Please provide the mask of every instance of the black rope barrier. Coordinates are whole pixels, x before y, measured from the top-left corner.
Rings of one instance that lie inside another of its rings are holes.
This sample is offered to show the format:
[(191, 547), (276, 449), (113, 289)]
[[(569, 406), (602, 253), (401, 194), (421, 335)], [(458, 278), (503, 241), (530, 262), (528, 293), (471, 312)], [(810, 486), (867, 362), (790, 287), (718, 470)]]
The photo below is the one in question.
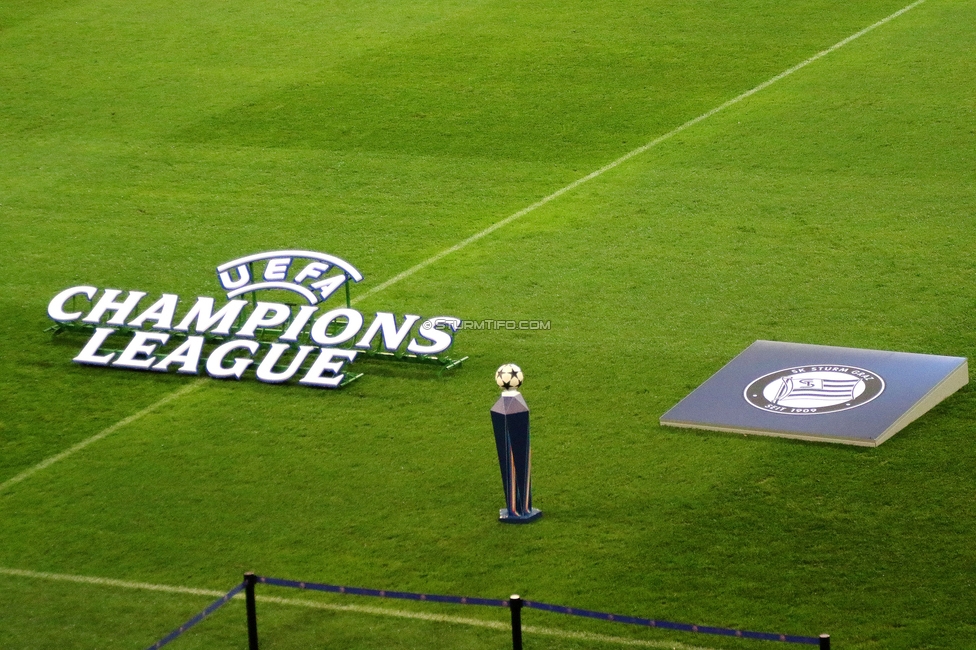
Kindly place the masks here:
[(373, 589), (298, 581), (260, 576), (255, 576), (256, 581), (268, 585), (343, 594), (432, 602), (499, 607), (508, 607), (511, 611), (514, 650), (521, 650), (521, 611), (523, 607), (556, 613), (621, 623), (678, 631), (799, 644), (816, 645), (822, 650), (830, 650), (829, 634), (817, 637), (759, 632), (635, 617), (556, 605), (521, 599), (517, 594), (506, 600), (502, 600)]
[(372, 589), (292, 580), (255, 575), (249, 572), (244, 575), (244, 581), (191, 619), (152, 646), (147, 650), (157, 650), (174, 640), (222, 606), (243, 590), (245, 591), (249, 650), (258, 650), (257, 621), (254, 588), (257, 583), (281, 587), (342, 594), (429, 602), (509, 608), (511, 614), (513, 650), (522, 650), (522, 635), (521, 610), (527, 608), (561, 614), (634, 625), (678, 631), (798, 644), (817, 645), (822, 650), (830, 650), (830, 636), (825, 634), (815, 637), (761, 632), (675, 622), (622, 615), (525, 600), (516, 594), (505, 600)]
[(674, 622), (621, 615), (531, 601), (522, 600), (523, 607), (563, 614), (615, 622), (672, 630), (771, 641), (776, 641), (799, 644), (820, 645), (821, 637), (814, 637), (760, 632)]
[(380, 590), (306, 582), (267, 577), (256, 576), (258, 582), (275, 586), (344, 594), (430, 602), (501, 607), (509, 607), (509, 601), (502, 600), (417, 593), (388, 590)]
[(245, 589), (245, 583), (242, 582), (211, 604), (201, 612), (173, 631), (165, 637), (149, 647), (147, 650), (157, 650), (168, 644), (181, 636), (186, 632), (229, 601), (241, 591)]

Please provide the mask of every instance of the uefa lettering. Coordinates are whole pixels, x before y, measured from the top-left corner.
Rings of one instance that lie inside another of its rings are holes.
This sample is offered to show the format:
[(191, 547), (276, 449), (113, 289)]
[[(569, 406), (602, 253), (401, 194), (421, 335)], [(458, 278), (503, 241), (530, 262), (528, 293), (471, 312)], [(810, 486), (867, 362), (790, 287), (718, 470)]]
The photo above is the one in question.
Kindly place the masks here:
[[(280, 250), (249, 255), (218, 266), (215, 272), (228, 300), (219, 306), (213, 297), (201, 296), (186, 302), (175, 294), (165, 293), (146, 307), (142, 304), (148, 292), (81, 285), (62, 290), (48, 303), (48, 316), (55, 321), (52, 332), (84, 332), (89, 338), (73, 361), (84, 365), (195, 375), (204, 373), (213, 378), (240, 379), (252, 368), (256, 379), (269, 384), (294, 381), (301, 386), (338, 389), (363, 375), (348, 372), (346, 366), (363, 357), (430, 364), (442, 371), (459, 366), (465, 360), (447, 357), (461, 320), (451, 316), (424, 318), (419, 315), (379, 311), (369, 316), (351, 307), (350, 283), (363, 281), (363, 275), (350, 263), (329, 254), (302, 250)], [(308, 304), (257, 299), (269, 292), (275, 296), (299, 296)], [(344, 305), (329, 309), (322, 303), (344, 292)]]

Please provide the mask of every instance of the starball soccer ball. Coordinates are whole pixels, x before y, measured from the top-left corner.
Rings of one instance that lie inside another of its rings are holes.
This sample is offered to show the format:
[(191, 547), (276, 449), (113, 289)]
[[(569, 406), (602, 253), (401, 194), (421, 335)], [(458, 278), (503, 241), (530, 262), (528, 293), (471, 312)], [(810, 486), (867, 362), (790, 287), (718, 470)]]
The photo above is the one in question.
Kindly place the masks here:
[(495, 375), (497, 385), (504, 390), (517, 390), (522, 384), (524, 380), (524, 376), (522, 371), (517, 365), (511, 364), (505, 364), (498, 368)]

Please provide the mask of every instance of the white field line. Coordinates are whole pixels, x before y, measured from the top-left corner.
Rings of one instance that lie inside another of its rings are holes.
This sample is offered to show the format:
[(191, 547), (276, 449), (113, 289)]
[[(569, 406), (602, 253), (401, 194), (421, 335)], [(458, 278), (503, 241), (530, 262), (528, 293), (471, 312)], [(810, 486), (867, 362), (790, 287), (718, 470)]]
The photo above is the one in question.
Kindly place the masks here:
[[(504, 631), (511, 630), (510, 624), (504, 622), (381, 607), (358, 605), (344, 605), (301, 599), (284, 598), (275, 596), (257, 595), (256, 600), (260, 602), (341, 612), (347, 612), (469, 626)], [(218, 598), (226, 593), (215, 590), (128, 581), (108, 578), (31, 571), (0, 567), (0, 575), (137, 590)], [(675, 642), (652, 640), (645, 640), (545, 627), (523, 625), (523, 632), (529, 634), (627, 646), (676, 650), (708, 650), (712, 649)], [(243, 594), (239, 594), (233, 598), (238, 601), (244, 598)]]
[(829, 54), (922, 4), (926, 0), (917, 0), (903, 8), (867, 27), (859, 31), (749, 90), (690, 120), (583, 177), (578, 179), (534, 203), (476, 233), (456, 244), (428, 258), (360, 295), (357, 299), (363, 299), (405, 279), (445, 257), (464, 248), (585, 183), (602, 175), (632, 158), (641, 154), (687, 129), (730, 107), (735, 105)]
[(141, 418), (162, 406), (178, 398), (191, 392), (203, 384), (205, 380), (199, 379), (169, 394), (138, 412), (123, 419), (61, 452), (48, 458), (1, 483), (0, 484), (0, 492), (28, 478), (37, 472), (74, 454), (88, 446), (106, 437), (121, 428)]

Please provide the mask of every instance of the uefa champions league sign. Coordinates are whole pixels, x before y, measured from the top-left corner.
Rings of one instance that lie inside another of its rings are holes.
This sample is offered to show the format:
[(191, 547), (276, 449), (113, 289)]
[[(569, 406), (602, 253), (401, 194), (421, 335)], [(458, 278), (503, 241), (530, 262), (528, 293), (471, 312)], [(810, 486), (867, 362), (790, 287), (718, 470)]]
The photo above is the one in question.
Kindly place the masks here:
[(757, 341), (661, 417), (661, 425), (835, 442), (865, 446), (877, 446), (968, 383), (968, 366), (966, 358), (764, 341)]
[[(322, 388), (337, 388), (359, 377), (343, 370), (361, 354), (371, 357), (431, 363), (443, 369), (455, 367), (465, 360), (445, 357), (460, 319), (449, 317), (426, 318), (411, 313), (400, 317), (390, 312), (377, 312), (369, 317), (351, 307), (349, 283), (362, 281), (363, 275), (348, 262), (328, 254), (299, 250), (282, 250), (251, 255), (222, 264), (215, 271), (228, 300), (218, 308), (213, 297), (198, 297), (187, 306), (178, 295), (164, 293), (147, 307), (140, 305), (148, 293), (81, 285), (59, 292), (48, 304), (48, 314), (56, 323), (52, 330), (91, 332), (87, 342), (73, 361), (85, 365), (198, 375), (204, 370), (210, 377), (240, 379), (253, 364), (258, 381), (280, 384), (296, 378), (299, 385)], [(257, 300), (257, 293), (271, 291), (299, 296), (305, 304)], [(326, 310), (321, 304), (345, 287), (345, 306)], [(120, 337), (125, 337), (121, 347), (113, 347)]]

